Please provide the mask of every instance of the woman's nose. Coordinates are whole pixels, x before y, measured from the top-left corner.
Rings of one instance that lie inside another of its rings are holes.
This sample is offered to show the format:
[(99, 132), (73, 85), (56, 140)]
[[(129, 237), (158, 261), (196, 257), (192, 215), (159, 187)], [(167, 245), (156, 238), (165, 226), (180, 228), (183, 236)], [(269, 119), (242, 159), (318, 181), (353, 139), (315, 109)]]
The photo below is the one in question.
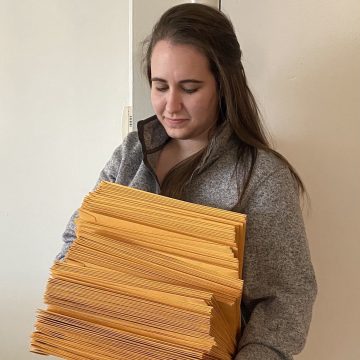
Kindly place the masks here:
[(181, 93), (180, 95), (178, 91), (171, 90), (173, 91), (169, 91), (168, 94), (166, 104), (166, 111), (171, 114), (173, 114), (180, 111), (182, 107), (182, 102)]

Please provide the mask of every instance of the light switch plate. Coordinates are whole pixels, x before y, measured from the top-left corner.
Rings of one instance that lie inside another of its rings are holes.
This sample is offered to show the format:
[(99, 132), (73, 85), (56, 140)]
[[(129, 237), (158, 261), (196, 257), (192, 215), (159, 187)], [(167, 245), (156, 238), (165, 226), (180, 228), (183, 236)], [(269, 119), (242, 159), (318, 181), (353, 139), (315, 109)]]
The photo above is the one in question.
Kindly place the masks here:
[(122, 121), (122, 139), (124, 139), (127, 135), (129, 133), (133, 131), (133, 115), (132, 106), (125, 106), (123, 110)]

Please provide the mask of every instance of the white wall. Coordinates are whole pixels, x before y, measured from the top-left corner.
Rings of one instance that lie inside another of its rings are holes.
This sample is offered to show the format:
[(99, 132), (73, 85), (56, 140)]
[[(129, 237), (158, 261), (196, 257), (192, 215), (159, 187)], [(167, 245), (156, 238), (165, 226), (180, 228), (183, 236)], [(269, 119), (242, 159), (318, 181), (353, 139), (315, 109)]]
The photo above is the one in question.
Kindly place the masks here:
[(50, 266), (61, 245), (61, 236), (68, 218), (94, 184), (102, 167), (121, 140), (121, 119), (123, 106), (128, 105), (128, 2), (115, 0), (0, 0), (0, 161), (1, 165), (0, 208), (1, 276), (0, 287), (0, 359), (9, 360), (35, 359), (40, 357), (28, 353), (29, 336), (33, 328), (36, 307), (43, 308), (42, 297)]
[(289, 159), (299, 172), (307, 187), (311, 200), (312, 209), (305, 218), (312, 255), (319, 285), (319, 291), (308, 341), (305, 350), (297, 359), (355, 360), (360, 359), (360, 312), (359, 308), (360, 288), (359, 284), (360, 266), (360, 159), (360, 1), (356, 0), (250, 1), (222, 0), (223, 8), (231, 17), (235, 25), (244, 54), (245, 67), (250, 83), (261, 106), (266, 124), (271, 131), (278, 149)]

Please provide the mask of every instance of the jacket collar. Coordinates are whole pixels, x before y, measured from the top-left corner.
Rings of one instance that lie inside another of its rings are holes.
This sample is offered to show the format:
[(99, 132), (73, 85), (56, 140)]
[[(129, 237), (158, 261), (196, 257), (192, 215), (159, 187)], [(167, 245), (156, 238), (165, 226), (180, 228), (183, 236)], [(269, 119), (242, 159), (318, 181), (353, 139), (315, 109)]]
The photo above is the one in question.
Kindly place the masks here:
[(156, 114), (146, 119), (138, 122), (137, 126), (139, 139), (141, 143), (144, 155), (147, 155), (159, 151), (170, 139), (166, 132), (164, 128), (158, 120)]
[[(170, 139), (165, 130), (155, 115), (154, 115), (137, 123), (139, 139), (142, 147), (144, 162), (154, 170), (159, 152), (162, 148)], [(195, 170), (195, 173), (200, 173), (206, 168), (220, 157), (230, 146), (229, 142), (234, 142), (233, 131), (229, 125), (226, 123), (218, 128), (215, 135), (210, 140), (212, 143), (204, 157)]]

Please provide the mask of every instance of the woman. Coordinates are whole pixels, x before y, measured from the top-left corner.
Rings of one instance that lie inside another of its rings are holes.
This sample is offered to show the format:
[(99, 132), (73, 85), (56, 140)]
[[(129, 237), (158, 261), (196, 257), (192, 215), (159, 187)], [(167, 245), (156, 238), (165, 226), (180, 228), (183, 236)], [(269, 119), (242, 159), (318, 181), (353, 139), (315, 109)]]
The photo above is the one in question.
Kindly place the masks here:
[[(304, 193), (304, 186), (293, 168), (280, 154), (270, 148), (263, 131), (255, 101), (248, 87), (241, 61), (241, 51), (230, 21), (220, 12), (204, 5), (194, 4), (186, 4), (172, 7), (160, 18), (147, 42), (144, 63), (151, 88), (151, 101), (156, 115), (138, 123), (138, 132), (130, 133), (114, 154), (101, 173), (99, 181), (105, 180), (196, 203), (246, 213), (248, 218), (243, 274), (244, 286), (242, 309), (244, 328), (235, 359), (290, 359), (303, 348), (311, 317), (311, 311), (316, 292), (316, 285), (299, 204), (299, 193)], [(62, 258), (75, 237), (73, 220), (75, 213), (64, 234), (65, 245), (58, 258)]]

